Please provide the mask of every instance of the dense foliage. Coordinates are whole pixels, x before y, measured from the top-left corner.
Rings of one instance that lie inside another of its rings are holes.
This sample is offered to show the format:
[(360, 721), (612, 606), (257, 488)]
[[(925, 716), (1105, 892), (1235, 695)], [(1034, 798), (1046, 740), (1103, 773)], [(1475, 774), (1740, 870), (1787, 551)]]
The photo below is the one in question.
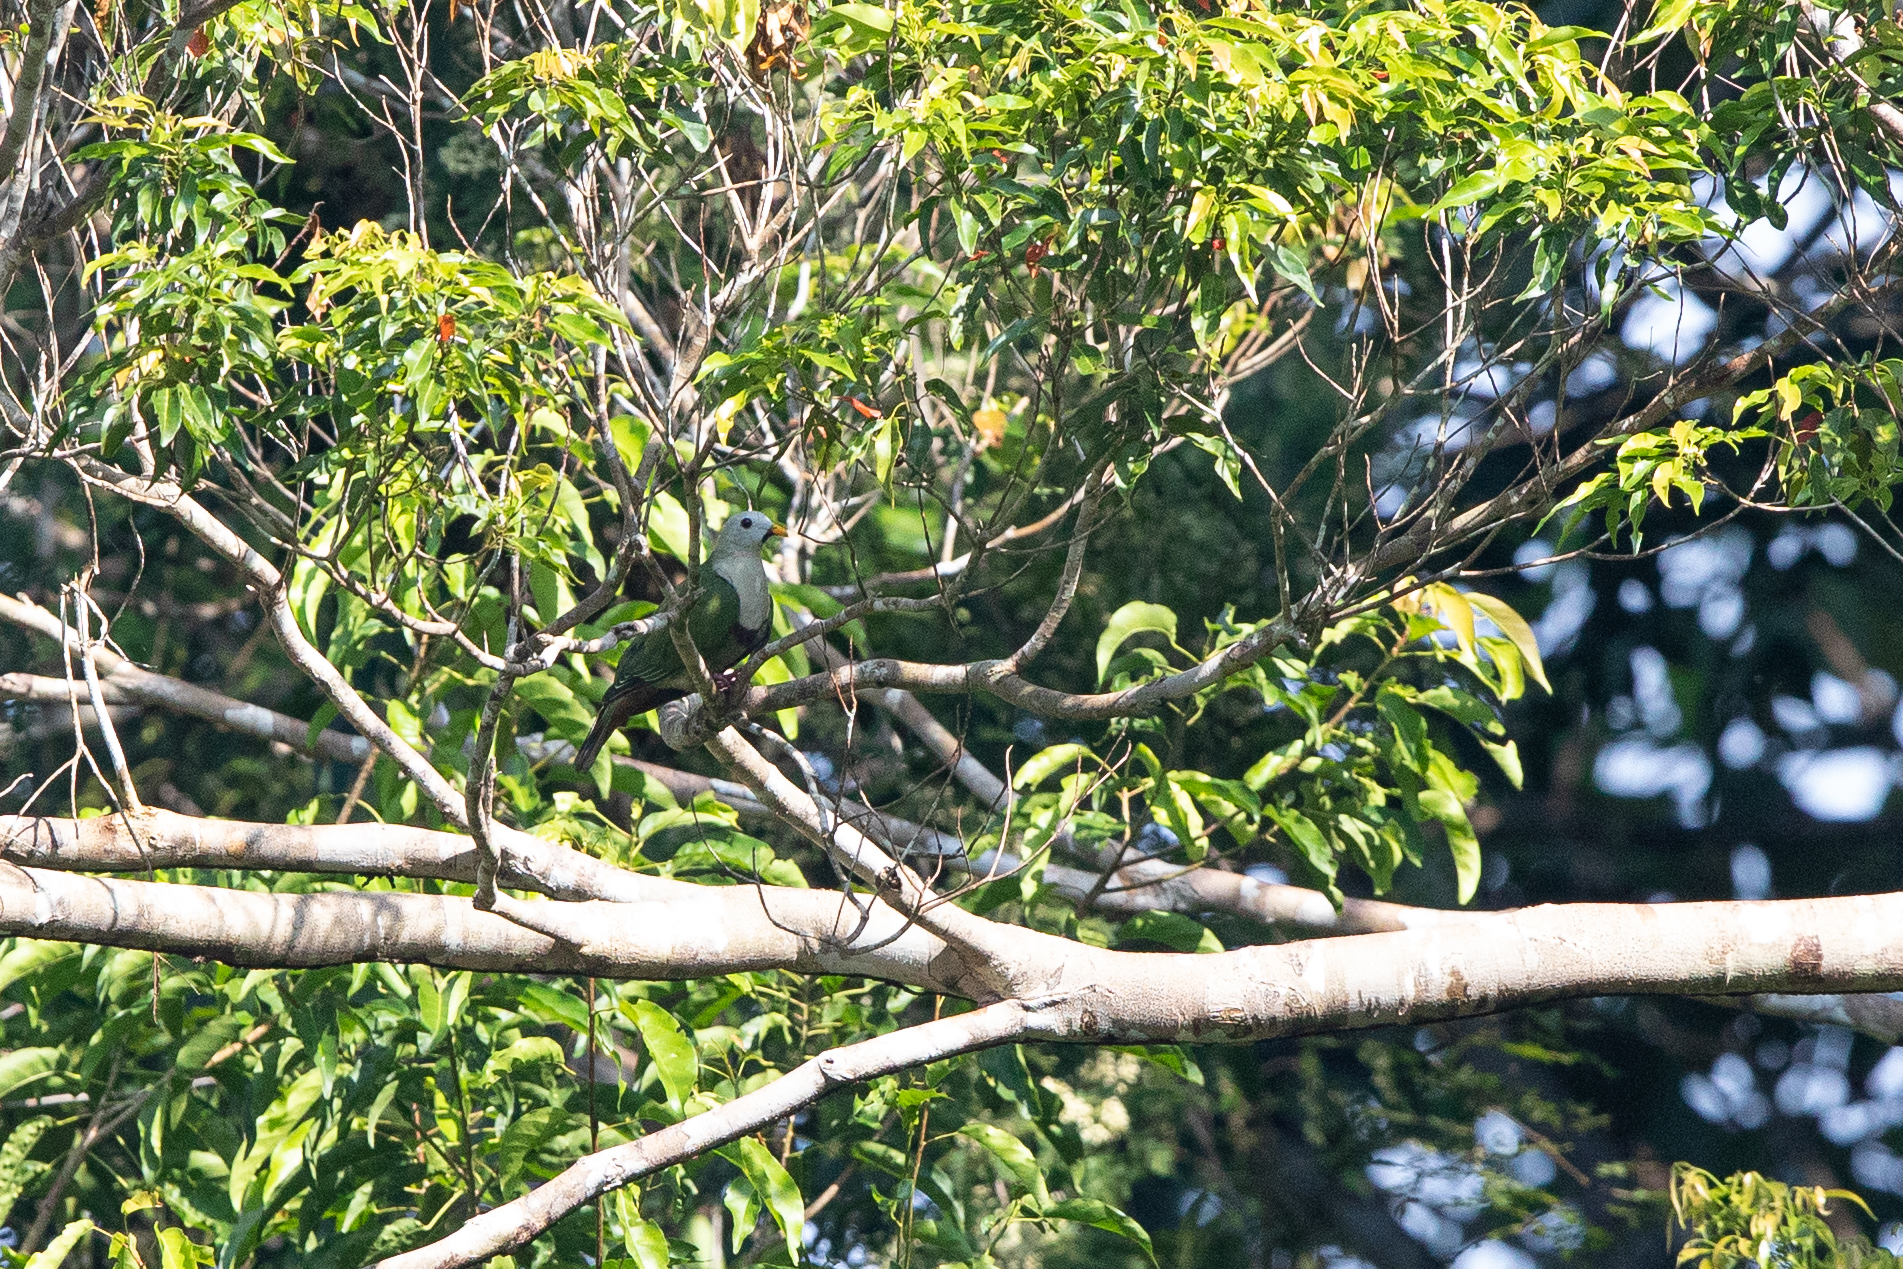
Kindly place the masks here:
[[(1893, 215), (1903, 30), (1883, 11), (1700, 0), (1571, 15), (1474, 0), (1339, 4), (727, 0), (166, 4), (14, 2), (2, 46), (11, 103), (0, 145), (0, 415), (0, 655), (10, 856), (179, 888), (56, 938), (12, 937), (0, 957), (0, 1212), (11, 1261), (341, 1267), (431, 1247), (598, 1151), (648, 1139), (794, 1077), (814, 1056), (954, 1019), (1015, 991), (827, 964), (666, 960), (595, 973), (588, 948), (670, 927), (663, 901), (619, 917), (535, 877), (533, 843), (705, 890), (829, 891), (946, 939), (992, 925), (1164, 958), (1425, 922), (1422, 911), (1556, 901), (1896, 890), (1884, 805), (1894, 754), (1899, 369)], [(930, 1053), (570, 1207), (489, 1264), (1247, 1265), (1621, 1263), (1887, 1264), (1836, 1189), (1903, 1195), (1900, 1025), (1881, 1002), (1600, 997), (1484, 1019), (1245, 1043), (1012, 1044)], [(392, 844), (377, 866), (202, 855), (174, 866), (21, 857), (28, 823), (100, 819), (158, 850), (155, 808), (264, 826), (351, 825)], [(770, 641), (720, 691), (682, 633), (714, 530), (745, 507), (785, 520)], [(672, 638), (699, 691), (631, 729), (586, 772), (568, 765), (627, 645)], [(330, 955), (327, 929), (207, 927), (205, 895), (364, 914), (368, 952)], [(941, 924), (852, 841), (884, 847), (982, 927)], [(376, 824), (473, 834), (467, 864), (447, 864)], [(451, 914), (429, 957), (387, 953), (425, 901)], [(478, 917), (554, 936), (553, 951), (490, 953)], [(7, 890), (6, 934), (46, 918)]]

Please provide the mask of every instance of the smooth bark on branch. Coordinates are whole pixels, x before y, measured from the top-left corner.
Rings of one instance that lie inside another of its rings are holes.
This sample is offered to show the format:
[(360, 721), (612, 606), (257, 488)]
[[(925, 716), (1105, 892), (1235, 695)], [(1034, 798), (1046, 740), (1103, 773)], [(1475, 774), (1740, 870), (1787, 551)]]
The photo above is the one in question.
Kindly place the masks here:
[[(357, 935), (334, 942), (321, 954), (349, 961), (372, 958), (379, 919), (423, 961), (447, 968), (469, 967), (452, 958), (462, 953), (527, 971), (567, 968), (552, 959), (551, 947), (575, 947), (577, 969), (591, 956), (619, 965), (653, 962), (659, 940), (629, 941), (623, 916), (654, 911), (724, 931), (727, 955), (794, 967), (806, 949), (836, 948), (861, 919), (832, 892), (706, 886), (630, 874), (645, 896), (633, 910), (588, 903), (515, 906), (505, 922), (485, 917), (463, 931), (459, 949), (435, 941), (437, 934), (465, 917), (466, 900), (383, 894), (325, 896), (320, 902)], [(458, 835), (396, 825), (294, 826), (205, 820), (150, 808), (131, 817), (103, 816), (84, 821), (0, 815), (0, 855), (15, 864), (62, 871), (136, 871), (182, 867), (402, 876), (469, 883), (475, 872), (473, 842)], [(1094, 904), (1112, 911), (1164, 910), (1203, 911), (1224, 907), (1220, 891), (1234, 886), (1237, 913), (1328, 930), (1333, 910), (1317, 893), (1206, 869), (1174, 876), (1148, 889), (1104, 890)], [(983, 984), (966, 979), (964, 962), (938, 939), (876, 901), (838, 970), (970, 997), (982, 996)], [(1742, 996), (1737, 1002), (1760, 1012), (1851, 1027), (1891, 1044), (1903, 1035), (1903, 1002), (1885, 995)], [(1435, 910), (1350, 899), (1331, 931), (1420, 929), (1443, 924), (1477, 926), (1508, 914)], [(268, 960), (273, 948), (254, 932), (299, 923), (320, 909), (293, 896), (247, 896), (255, 910), (241, 953), (248, 959)], [(189, 955), (213, 955), (206, 942), (144, 920), (118, 926), (116, 944)], [(104, 942), (119, 908), (69, 902), (65, 914), (76, 937)], [(1080, 897), (1094, 885), (1095, 874), (1052, 864), (1044, 877), (1058, 892)], [(209, 910), (199, 887), (175, 886), (159, 900), (184, 899), (194, 913)], [(213, 907), (235, 892), (211, 891)], [(1163, 869), (1166, 865), (1145, 863), (1121, 871)], [(902, 936), (883, 948), (876, 946), (899, 930)]]
[[(1015, 999), (1044, 998), (1042, 1038), (1115, 1041), (1241, 1040), (1479, 1014), (1566, 997), (1609, 994), (1792, 995), (1903, 991), (1903, 892), (1881, 895), (1753, 902), (1544, 905), (1465, 923), (1195, 955), (1107, 951), (1018, 927), (996, 926), (988, 972), (1009, 980)], [(666, 897), (630, 904), (520, 903), (562, 934), (560, 940), (472, 908), (466, 898), (369, 891), (289, 895), (67, 874), (9, 864), (0, 869), (0, 934), (88, 942), (208, 957), (239, 965), (296, 967), (373, 960), (405, 960), (521, 972), (584, 970), (606, 977), (690, 977), (744, 968), (866, 974), (955, 994), (978, 994), (972, 966), (936, 940), (878, 914), (857, 935), (861, 947), (899, 935), (883, 948), (862, 952), (828, 944), (858, 928), (858, 914), (837, 892), (666, 883)]]
[(637, 903), (514, 903), (522, 909), (549, 908), (545, 921), (560, 937), (476, 908), (459, 896), (353, 891), (283, 894), (115, 878), (85, 877), (0, 862), (0, 935), (135, 948), (256, 968), (304, 968), (381, 961), (496, 972), (585, 974), (603, 978), (669, 980), (768, 969), (867, 976), (954, 995), (969, 991), (962, 959), (885, 908), (865, 919), (835, 893), (778, 888), (706, 887), (677, 882), (665, 897)]
[[(463, 835), (397, 824), (296, 825), (214, 820), (148, 807), (137, 813), (85, 819), (0, 815), (0, 857), (18, 864), (64, 871), (129, 872), (177, 868), (227, 869), (393, 877), (473, 883), (476, 875), (474, 840)], [(1378, 932), (1489, 919), (1493, 912), (1445, 911), (1349, 897), (1339, 914), (1320, 892), (1206, 868), (1187, 871), (1155, 860), (1125, 866), (1092, 902), (1101, 911), (1130, 914), (1146, 911), (1229, 912), (1269, 923), (1328, 933)], [(706, 892), (703, 887), (619, 869), (579, 853), (530, 837), (540, 851), (511, 850), (502, 883), (568, 900), (658, 901), (682, 891)], [(643, 763), (638, 767), (685, 800), (711, 788), (727, 802), (746, 801), (742, 814), (771, 814), (734, 783)], [(901, 846), (924, 840), (925, 847), (941, 846), (948, 835), (850, 804), (842, 816), (876, 838)], [(1096, 885), (1095, 873), (1050, 864), (1043, 881), (1065, 897), (1082, 898)], [(988, 855), (967, 865), (982, 875), (995, 859)], [(1008, 859), (997, 864), (1006, 871), (1016, 865)]]
[(448, 1269), (475, 1264), (532, 1240), (569, 1212), (602, 1194), (784, 1119), (837, 1088), (1008, 1041), (1024, 1033), (1024, 1022), (1036, 1007), (1013, 1001), (934, 1021), (819, 1054), (772, 1083), (718, 1107), (628, 1143), (587, 1156), (529, 1194), (474, 1217), (453, 1234), (433, 1244), (378, 1262), (379, 1269)]
[[(134, 814), (75, 821), (59, 817), (0, 816), (0, 855), (15, 862), (76, 871), (140, 871), (160, 867), (199, 867), (401, 876), (454, 881), (474, 881), (473, 841), (462, 835), (402, 826), (363, 824), (306, 826), (219, 821), (146, 808)], [(503, 883), (562, 899), (647, 902), (685, 884), (622, 869), (570, 848), (509, 828)]]
[[(1488, 920), (1499, 914), (1487, 911), (1435, 909), (1353, 897), (1345, 898), (1340, 911), (1320, 892), (1296, 886), (1261, 881), (1247, 875), (1208, 867), (1187, 868), (1159, 860), (1144, 860), (1117, 868), (1107, 885), (1098, 888), (1098, 873), (1056, 864), (1046, 865), (1042, 880), (1056, 892), (1074, 900), (1088, 898), (1092, 909), (1127, 916), (1149, 911), (1192, 913), (1228, 912), (1275, 926), (1290, 926), (1320, 934), (1378, 933)], [(974, 871), (985, 872), (984, 860), (975, 861)]]
[(1715, 994), (1898, 988), (1903, 974), (1903, 894), (1831, 899), (1656, 905), (1553, 905), (1509, 913), (1487, 924), (1343, 938), (1201, 956), (1109, 952), (1088, 948), (1065, 964), (1043, 966), (1044, 990), (823, 1054), (760, 1090), (640, 1140), (586, 1157), (526, 1197), (486, 1212), (440, 1242), (382, 1262), (385, 1269), (445, 1269), (472, 1264), (530, 1241), (567, 1213), (609, 1190), (784, 1118), (838, 1086), (994, 1044), (1023, 1040), (1100, 1042), (1235, 1041), (1469, 1016), (1562, 997), (1703, 990)]

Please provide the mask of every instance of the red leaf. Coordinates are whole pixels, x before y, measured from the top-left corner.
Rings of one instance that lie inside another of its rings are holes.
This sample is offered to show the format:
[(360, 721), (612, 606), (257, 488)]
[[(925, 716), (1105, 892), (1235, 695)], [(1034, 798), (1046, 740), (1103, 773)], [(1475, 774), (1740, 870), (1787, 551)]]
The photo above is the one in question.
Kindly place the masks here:
[(1816, 437), (1821, 428), (1822, 418), (1821, 413), (1813, 411), (1794, 425), (1793, 434), (1794, 440), (1801, 445), (1810, 444)]
[(445, 313), (438, 318), (438, 338), (440, 343), (448, 343), (455, 337), (457, 326), (455, 315)]
[(869, 419), (877, 419), (883, 417), (882, 411), (872, 406), (867, 405), (858, 398), (853, 396), (848, 396), (847, 401), (862, 416)]
[(201, 26), (193, 32), (186, 44), (186, 50), (194, 58), (201, 58), (211, 49), (210, 40)]

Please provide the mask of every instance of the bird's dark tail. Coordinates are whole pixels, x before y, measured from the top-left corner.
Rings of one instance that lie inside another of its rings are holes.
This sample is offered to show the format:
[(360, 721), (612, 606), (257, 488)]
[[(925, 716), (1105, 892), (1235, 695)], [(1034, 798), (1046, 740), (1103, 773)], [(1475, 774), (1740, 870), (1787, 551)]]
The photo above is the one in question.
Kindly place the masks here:
[(571, 764), (578, 770), (585, 773), (591, 770), (600, 752), (617, 728), (617, 721), (611, 717), (610, 711), (603, 710), (597, 717), (591, 730), (574, 756)]
[(585, 772), (591, 769), (599, 753), (613, 734), (630, 720), (667, 702), (681, 698), (685, 693), (677, 689), (661, 688), (639, 681), (628, 685), (617, 684), (602, 700), (591, 730), (574, 756), (573, 763), (577, 770)]

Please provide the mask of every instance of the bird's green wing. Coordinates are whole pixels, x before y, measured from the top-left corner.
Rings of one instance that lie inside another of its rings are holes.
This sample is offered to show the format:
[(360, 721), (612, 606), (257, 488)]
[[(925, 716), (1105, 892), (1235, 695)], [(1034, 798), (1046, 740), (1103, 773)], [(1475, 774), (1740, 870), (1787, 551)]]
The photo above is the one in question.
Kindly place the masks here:
[(690, 613), (689, 630), (703, 659), (711, 670), (718, 671), (729, 667), (739, 660), (744, 650), (743, 643), (736, 631), (739, 615), (739, 596), (732, 584), (709, 569), (703, 571), (704, 587), (702, 595)]
[(651, 632), (624, 651), (617, 666), (614, 682), (604, 697), (604, 704), (626, 694), (664, 685), (681, 676), (681, 662), (668, 631)]
[[(688, 630), (703, 658), (715, 671), (732, 664), (739, 657), (729, 654), (738, 647), (733, 628), (739, 611), (738, 596), (732, 585), (709, 570), (702, 574), (707, 580), (702, 593), (688, 615)], [(652, 631), (622, 654), (613, 684), (604, 698), (604, 705), (620, 697), (654, 687), (686, 687), (685, 671), (669, 630)]]

